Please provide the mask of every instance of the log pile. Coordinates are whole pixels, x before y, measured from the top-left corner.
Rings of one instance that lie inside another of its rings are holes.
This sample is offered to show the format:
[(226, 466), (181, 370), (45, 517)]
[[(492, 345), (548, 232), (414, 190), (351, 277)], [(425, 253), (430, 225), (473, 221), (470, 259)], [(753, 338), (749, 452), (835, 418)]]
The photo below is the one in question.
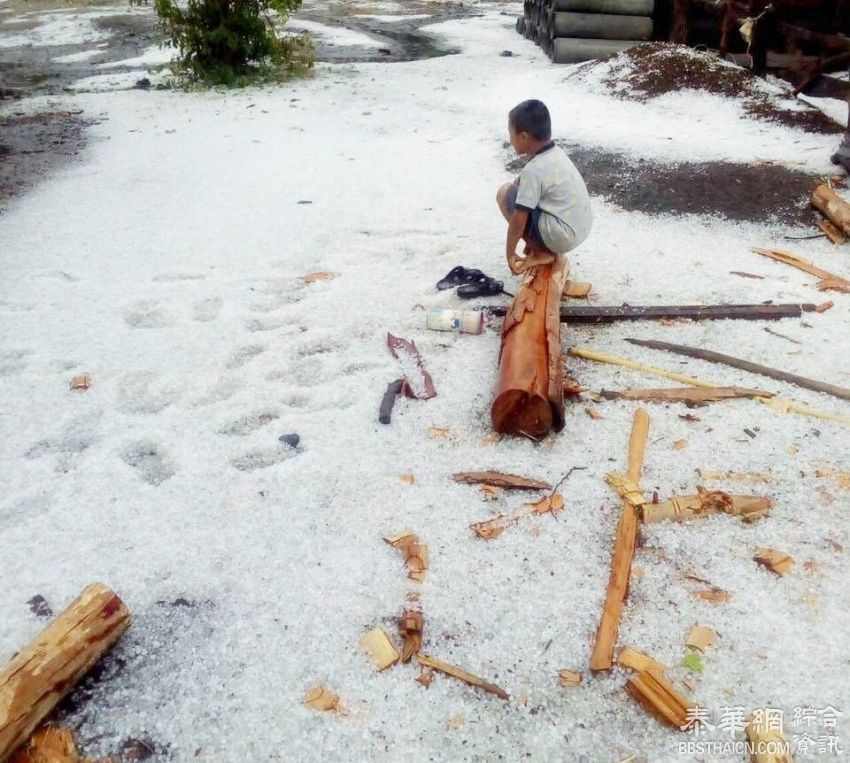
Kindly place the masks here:
[(653, 31), (652, 13), (655, 0), (524, 0), (524, 15), (517, 20), (517, 31), (538, 44), (554, 63), (575, 63), (608, 56), (652, 38)]

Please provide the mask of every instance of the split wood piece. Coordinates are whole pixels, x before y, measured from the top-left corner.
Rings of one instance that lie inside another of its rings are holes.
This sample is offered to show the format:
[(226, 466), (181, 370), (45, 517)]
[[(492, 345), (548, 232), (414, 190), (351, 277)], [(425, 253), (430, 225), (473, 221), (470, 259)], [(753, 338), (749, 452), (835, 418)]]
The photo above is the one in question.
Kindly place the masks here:
[(822, 269), (790, 252), (781, 250), (758, 248), (752, 248), (754, 252), (783, 263), (790, 265), (821, 279), (817, 286), (821, 290), (836, 290), (841, 291), (850, 290), (850, 281), (844, 278)]
[(759, 564), (765, 567), (780, 577), (785, 576), (790, 570), (794, 563), (793, 558), (788, 554), (784, 552), (769, 548), (761, 548), (756, 553), (753, 558)]
[(639, 507), (649, 502), (642, 493), (638, 485), (627, 477), (618, 473), (612, 472), (605, 475), (605, 482), (612, 487), (621, 499), (630, 503), (635, 507)]
[(602, 390), (601, 395), (607, 400), (635, 400), (649, 402), (683, 402), (690, 406), (700, 406), (708, 403), (732, 399), (763, 397), (772, 397), (773, 393), (752, 389), (733, 387), (695, 388), (686, 387), (682, 388), (630, 389), (619, 391), (610, 391)]
[(713, 644), (716, 638), (716, 633), (711, 629), (703, 626), (695, 625), (691, 628), (686, 640), (686, 646), (696, 649), (703, 652)]
[(405, 531), (394, 536), (390, 536), (383, 538), (386, 542), (401, 552), (408, 568), (408, 576), (421, 582), (424, 578), (424, 574), (429, 567), (429, 553), (428, 546), (420, 543), (417, 535), (410, 531)]
[(482, 484), (505, 489), (526, 490), (550, 490), (552, 486), (544, 482), (510, 474), (490, 471), (482, 472), (466, 472), (454, 474), (453, 481), (464, 484)]
[(500, 698), (506, 701), (510, 699), (508, 693), (498, 686), (482, 679), (455, 666), (437, 659), (421, 654), (417, 654), (417, 659), (420, 664), (426, 667), (459, 679), (472, 686), (477, 687), (494, 694)]
[(567, 688), (572, 688), (580, 685), (582, 680), (582, 674), (579, 672), (567, 669), (563, 669), (559, 671), (559, 682), (562, 687)]
[[(627, 594), (632, 560), (638, 536), (638, 512), (630, 502), (624, 501), (616, 536), (611, 571), (602, 614), (600, 620), (590, 661), (591, 671), (611, 670), (614, 653), (624, 601)], [(635, 412), (629, 443), (627, 478), (635, 483), (639, 483), (649, 427), (649, 416), (643, 408)]]
[[(804, 312), (814, 312), (816, 305), (809, 303), (799, 304), (757, 305), (681, 306), (600, 306), (578, 305), (564, 306), (560, 308), (560, 321), (565, 323), (588, 324), (603, 324), (621, 321), (676, 319), (680, 318), (696, 320), (737, 319), (762, 320), (775, 320), (801, 317)], [(483, 308), (495, 317), (504, 316), (509, 312), (508, 308), (497, 306)]]
[(835, 422), (850, 426), (850, 417), (832, 412), (814, 408), (791, 400), (775, 397), (777, 398), (758, 398), (758, 402), (766, 405), (776, 411), (785, 414), (792, 412), (822, 420)]
[(542, 498), (537, 502), (525, 504), (519, 511), (508, 515), (500, 515), (491, 519), (470, 525), (471, 529), (480, 537), (485, 540), (493, 540), (497, 538), (509, 527), (516, 524), (524, 517), (534, 514), (541, 514), (550, 513), (554, 515), (564, 507), (563, 495), (557, 492)]
[(846, 400), (850, 400), (850, 389), (841, 387), (800, 376), (713, 351), (682, 345), (659, 341), (628, 338), (627, 342), (638, 346), (667, 351), (676, 354), (729, 366), (752, 373), (761, 375), (808, 389), (826, 394)]
[(592, 288), (590, 283), (567, 280), (564, 285), (563, 292), (563, 297), (565, 298), (580, 299), (587, 298)]
[(817, 226), (827, 237), (834, 245), (839, 246), (846, 242), (846, 237), (838, 227), (828, 220), (822, 220), (817, 222)]
[(539, 266), (526, 273), (503, 323), (497, 394), (491, 408), (491, 419), (495, 431), (505, 434), (524, 435), (538, 440), (553, 430), (560, 431), (564, 425), (564, 406), (559, 311), (561, 296), (568, 271), (566, 258), (560, 254), (552, 265)]
[(773, 481), (771, 477), (757, 473), (718, 472), (702, 469), (697, 470), (699, 478), (707, 480), (732, 481), (744, 481), (759, 484), (771, 484)]
[(402, 662), (409, 662), (412, 656), (418, 653), (422, 645), (424, 623), (422, 612), (407, 610), (403, 614), (399, 621), (399, 629), (400, 635), (403, 641), (402, 658)]
[(657, 504), (646, 504), (641, 507), (642, 521), (647, 524), (657, 523), (666, 520), (680, 522), (719, 513), (725, 513), (740, 517), (743, 522), (748, 523), (767, 516), (773, 507), (773, 501), (766, 497), (743, 495), (732, 495), (719, 491), (707, 491), (700, 489), (699, 495), (677, 496)]
[(303, 700), (303, 704), (319, 712), (324, 712), (335, 711), (339, 709), (339, 696), (327, 687), (319, 686), (315, 686), (308, 690)]
[(781, 731), (772, 724), (767, 723), (765, 718), (758, 718), (755, 714), (748, 717), (745, 733), (752, 748), (751, 759), (752, 763), (793, 763), (793, 759), (790, 753), (790, 748)]
[(826, 183), (822, 183), (814, 189), (811, 199), (811, 205), (819, 211), (845, 235), (850, 235), (850, 205), (845, 201)]
[(96, 583), (87, 586), (71, 604), (12, 659), (0, 674), (0, 761), (4, 760), (25, 741), (56, 705), (118, 640), (131, 624), (131, 615), (121, 599), (106, 586)]
[(81, 763), (73, 731), (48, 725), (40, 728), (31, 736), (27, 744), (19, 749), (10, 759), (10, 763)]
[(92, 381), (89, 373), (74, 376), (70, 381), (70, 391), (87, 391), (91, 386)]
[(375, 627), (364, 635), (360, 641), (360, 646), (370, 657), (377, 667), (380, 672), (392, 666), (400, 659), (400, 655), (386, 633), (379, 627)]
[(618, 650), (616, 661), (618, 665), (640, 672), (649, 671), (653, 671), (661, 673), (666, 670), (666, 666), (645, 654), (633, 649), (629, 647), (623, 647)]
[(688, 709), (695, 705), (680, 694), (658, 671), (648, 670), (639, 672), (631, 677), (625, 686), (626, 692), (660, 721), (678, 730), (683, 729), (688, 722)]

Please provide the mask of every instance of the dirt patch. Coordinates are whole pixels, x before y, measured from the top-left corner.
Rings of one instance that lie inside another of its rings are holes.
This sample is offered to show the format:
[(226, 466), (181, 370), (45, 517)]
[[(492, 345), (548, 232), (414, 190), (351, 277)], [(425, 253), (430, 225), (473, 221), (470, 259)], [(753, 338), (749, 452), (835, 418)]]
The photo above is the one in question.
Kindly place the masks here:
[(81, 111), (49, 111), (36, 114), (15, 113), (0, 119), (0, 215), (12, 197), (29, 189), (40, 179), (78, 154), (85, 147), (88, 122), (80, 117)]
[[(628, 211), (636, 211), (652, 214), (694, 214), (719, 216), (729, 220), (811, 226), (814, 217), (808, 202), (812, 189), (821, 178), (800, 171), (769, 163), (748, 165), (728, 162), (713, 162), (668, 164), (561, 143), (562, 148), (568, 153), (585, 180), (591, 195), (602, 197)], [(526, 162), (518, 158), (507, 165), (509, 172), (517, 173)]]
[(603, 72), (602, 83), (619, 97), (643, 101), (673, 92), (689, 90), (718, 95), (740, 101), (746, 114), (755, 119), (777, 123), (812, 133), (835, 134), (843, 132), (843, 128), (822, 112), (767, 83), (748, 70), (719, 59), (712, 54), (673, 44), (659, 42), (633, 47), (605, 62), (591, 64), (577, 71), (577, 76), (585, 76), (595, 68)]

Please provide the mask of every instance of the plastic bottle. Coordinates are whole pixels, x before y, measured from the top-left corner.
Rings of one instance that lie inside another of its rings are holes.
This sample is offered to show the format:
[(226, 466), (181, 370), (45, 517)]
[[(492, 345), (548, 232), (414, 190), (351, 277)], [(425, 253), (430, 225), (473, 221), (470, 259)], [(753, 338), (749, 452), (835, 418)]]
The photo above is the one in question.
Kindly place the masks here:
[(444, 309), (433, 309), (426, 314), (426, 327), (433, 330), (444, 331), (452, 331), (471, 334), (482, 334), (484, 326), (484, 312)]

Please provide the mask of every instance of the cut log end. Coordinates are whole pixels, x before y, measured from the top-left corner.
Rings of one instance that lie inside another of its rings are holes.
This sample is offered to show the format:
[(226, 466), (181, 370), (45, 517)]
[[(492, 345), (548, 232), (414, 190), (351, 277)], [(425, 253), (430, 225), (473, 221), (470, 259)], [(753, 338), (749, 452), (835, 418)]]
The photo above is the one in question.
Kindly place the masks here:
[(549, 401), (539, 395), (516, 389), (510, 389), (498, 396), (492, 405), (491, 414), (494, 430), (501, 434), (512, 434), (523, 433), (536, 438), (543, 438), (551, 431), (553, 421), (552, 410)]

